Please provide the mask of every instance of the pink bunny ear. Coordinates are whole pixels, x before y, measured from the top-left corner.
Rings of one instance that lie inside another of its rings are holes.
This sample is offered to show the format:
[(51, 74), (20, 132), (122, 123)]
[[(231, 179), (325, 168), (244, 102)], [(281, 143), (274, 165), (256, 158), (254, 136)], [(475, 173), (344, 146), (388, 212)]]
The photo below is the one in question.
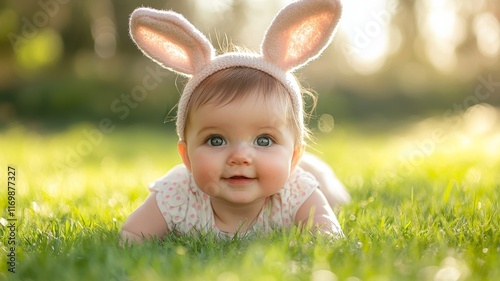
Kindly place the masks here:
[(132, 14), (130, 18), (130, 34), (132, 38), (142, 52), (156, 62), (161, 65), (176, 72), (189, 76), (195, 74), (206, 65), (208, 64), (215, 55), (215, 51), (209, 40), (181, 15), (171, 11), (162, 11), (146, 8), (138, 8)]
[(335, 28), (341, 15), (341, 4), (336, 0), (302, 0), (290, 4), (281, 10), (274, 19), (267, 31), (261, 46), (261, 51), (265, 60), (270, 61), (285, 71), (292, 71), (304, 65), (311, 60), (319, 56), (332, 40)]

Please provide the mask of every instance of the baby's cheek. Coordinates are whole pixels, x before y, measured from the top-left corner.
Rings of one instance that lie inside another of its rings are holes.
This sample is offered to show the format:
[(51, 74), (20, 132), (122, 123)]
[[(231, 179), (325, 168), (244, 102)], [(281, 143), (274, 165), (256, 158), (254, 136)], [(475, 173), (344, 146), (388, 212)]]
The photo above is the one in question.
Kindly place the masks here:
[(220, 182), (219, 177), (217, 173), (213, 171), (206, 171), (208, 172), (204, 175), (203, 182), (202, 190), (206, 193), (210, 195), (215, 196), (219, 193), (220, 189), (219, 184)]
[(203, 191), (208, 194), (213, 195), (217, 194), (219, 191), (219, 186), (218, 186), (220, 178), (220, 173), (217, 171), (215, 163), (210, 163), (210, 161), (205, 161), (208, 159), (199, 159), (196, 164), (194, 162), (192, 171), (194, 179), (197, 185)]
[(199, 149), (192, 155), (191, 159), (192, 173), (196, 176), (204, 176), (210, 173), (214, 163), (213, 158), (211, 161), (210, 154), (201, 149)]
[(265, 179), (264, 184), (269, 188), (276, 189), (278, 190), (282, 188), (286, 182), (289, 176), (289, 165), (287, 165), (285, 161), (276, 158), (274, 159), (270, 160), (264, 162), (260, 169), (260, 177), (261, 181)]

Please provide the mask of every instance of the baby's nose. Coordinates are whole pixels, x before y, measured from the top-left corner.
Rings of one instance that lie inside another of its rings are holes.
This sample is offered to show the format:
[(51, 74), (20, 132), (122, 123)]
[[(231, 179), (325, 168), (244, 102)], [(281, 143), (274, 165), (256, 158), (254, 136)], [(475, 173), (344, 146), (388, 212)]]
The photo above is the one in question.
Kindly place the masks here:
[(231, 165), (248, 165), (252, 164), (255, 152), (252, 146), (246, 143), (239, 143), (233, 147), (228, 158), (228, 164)]

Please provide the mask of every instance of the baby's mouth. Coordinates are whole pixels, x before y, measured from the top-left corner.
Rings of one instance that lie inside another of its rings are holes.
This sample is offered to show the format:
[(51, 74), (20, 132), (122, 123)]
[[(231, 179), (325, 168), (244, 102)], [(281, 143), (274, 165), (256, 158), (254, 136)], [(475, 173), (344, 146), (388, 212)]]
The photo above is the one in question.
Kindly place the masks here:
[(256, 179), (240, 175), (236, 175), (226, 178), (225, 177), (225, 181), (233, 185), (245, 185), (250, 183), (254, 181)]
[(243, 176), (232, 176), (228, 179), (233, 179), (237, 180), (244, 179), (250, 179), (250, 178)]

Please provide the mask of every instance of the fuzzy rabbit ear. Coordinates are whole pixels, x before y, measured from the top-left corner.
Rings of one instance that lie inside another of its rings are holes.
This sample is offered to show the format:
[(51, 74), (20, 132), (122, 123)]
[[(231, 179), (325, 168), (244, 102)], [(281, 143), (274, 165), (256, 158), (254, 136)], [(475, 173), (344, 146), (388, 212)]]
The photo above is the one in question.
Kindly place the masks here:
[(319, 56), (332, 40), (335, 28), (340, 18), (341, 12), (341, 4), (336, 0), (302, 0), (290, 4), (283, 8), (274, 19), (267, 31), (261, 46), (261, 51), (265, 60), (269, 61), (276, 65), (285, 71), (292, 71), (304, 65)]
[(189, 76), (195, 74), (206, 65), (208, 64), (215, 55), (215, 51), (212, 45), (206, 37), (181, 15), (171, 11), (162, 11), (146, 8), (138, 8), (132, 14), (130, 18), (130, 34), (132, 38), (142, 52), (156, 62), (166, 68), (184, 75)]

